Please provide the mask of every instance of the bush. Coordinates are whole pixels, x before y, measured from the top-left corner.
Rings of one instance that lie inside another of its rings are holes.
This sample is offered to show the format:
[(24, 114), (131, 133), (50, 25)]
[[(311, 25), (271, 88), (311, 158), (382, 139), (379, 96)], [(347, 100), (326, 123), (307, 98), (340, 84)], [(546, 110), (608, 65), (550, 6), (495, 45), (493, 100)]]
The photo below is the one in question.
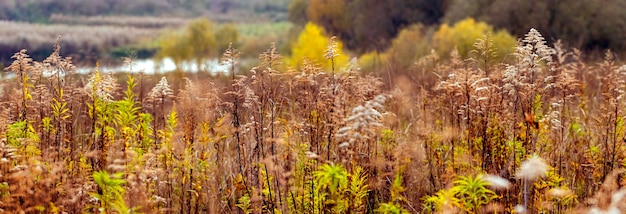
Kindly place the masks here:
[(516, 39), (507, 32), (503, 30), (495, 32), (493, 27), (483, 22), (476, 22), (472, 17), (458, 22), (451, 26), (444, 24), (436, 31), (433, 37), (433, 44), (440, 55), (443, 56), (448, 55), (449, 52), (456, 48), (463, 59), (469, 56), (470, 51), (474, 49), (473, 46), (477, 39), (481, 38), (483, 35), (492, 34), (492, 38), (494, 42), (493, 46), (500, 57), (506, 56), (508, 54), (512, 53), (516, 44)]
[(393, 60), (394, 65), (400, 66), (400, 69), (408, 69), (415, 61), (424, 56), (430, 53), (431, 48), (428, 42), (429, 38), (424, 31), (422, 25), (413, 25), (402, 30), (396, 38), (392, 40), (392, 45), (386, 52), (388, 59)]

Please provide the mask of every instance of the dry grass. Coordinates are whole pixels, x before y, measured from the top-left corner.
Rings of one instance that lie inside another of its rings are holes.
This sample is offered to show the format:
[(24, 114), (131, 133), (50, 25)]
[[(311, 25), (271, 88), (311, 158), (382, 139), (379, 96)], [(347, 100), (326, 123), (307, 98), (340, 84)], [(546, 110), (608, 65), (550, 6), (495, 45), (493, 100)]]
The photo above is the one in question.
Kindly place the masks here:
[[(376, 74), (393, 78), (394, 85), (384, 85), (381, 78), (338, 68), (324, 72), (319, 65), (305, 62), (301, 70), (287, 69), (273, 45), (259, 56), (260, 63), (245, 75), (239, 75), (239, 52), (229, 48), (222, 59), (231, 73), (218, 75), (170, 73), (165, 76), (131, 73), (117, 77), (97, 72), (86, 78), (70, 74), (73, 68), (56, 50), (46, 61), (32, 62), (22, 53), (16, 55), (15, 63), (7, 69), (19, 76), (3, 84), (0, 153), (0, 208), (6, 212), (96, 212), (100, 208), (112, 213), (138, 212), (199, 213), (348, 213), (350, 209), (371, 212), (397, 209), (412, 212), (492, 212), (509, 213), (513, 211), (565, 213), (590, 211), (594, 213), (624, 212), (622, 164), (626, 154), (624, 145), (624, 66), (620, 67), (608, 51), (604, 60), (596, 64), (586, 63), (579, 51), (547, 46), (538, 31), (531, 31), (519, 44), (512, 64), (499, 64), (485, 60), (488, 46), (478, 44), (475, 56), (462, 60), (454, 51), (447, 61), (433, 54), (417, 62), (414, 71), (423, 74), (418, 77), (407, 71)], [(97, 171), (109, 172), (108, 183), (103, 185)], [(334, 56), (332, 45), (327, 53), (330, 64)], [(470, 182), (478, 186), (466, 188)], [(479, 193), (489, 197), (472, 196)]]

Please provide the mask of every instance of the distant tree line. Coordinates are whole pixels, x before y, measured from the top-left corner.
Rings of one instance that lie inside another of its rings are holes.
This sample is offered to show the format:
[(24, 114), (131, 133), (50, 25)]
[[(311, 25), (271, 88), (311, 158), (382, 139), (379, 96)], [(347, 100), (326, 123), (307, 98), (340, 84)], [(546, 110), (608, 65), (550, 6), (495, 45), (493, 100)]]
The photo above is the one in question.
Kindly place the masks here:
[[(429, 25), (438, 24), (447, 8), (448, 0), (389, 0), (385, 1), (371, 0), (293, 0), (289, 8), (290, 21), (300, 24), (310, 20), (324, 27), (328, 33), (335, 35), (342, 39), (346, 44), (349, 49), (359, 52), (364, 52), (375, 49), (382, 49), (390, 45), (391, 39), (395, 37), (401, 29), (411, 24), (420, 22)], [(306, 14), (306, 18), (302, 17), (302, 14)]]
[(289, 6), (289, 20), (302, 25), (308, 21), (321, 25), (329, 34), (336, 35), (343, 40), (348, 48), (359, 53), (388, 48), (392, 41), (403, 28), (415, 23), (420, 23), (426, 26), (437, 26), (443, 23), (453, 24), (466, 18), (472, 18), (492, 25), (497, 29), (504, 29), (518, 37), (523, 36), (530, 28), (534, 28), (545, 34), (549, 42), (554, 42), (557, 38), (563, 40), (564, 44), (587, 51), (611, 49), (619, 52), (626, 47), (626, 9), (626, 1), (620, 0), (586, 1), (576, 0), (529, 0), (525, 1), (513, 0), (389, 0), (385, 1), (373, 0), (293, 0)]
[(191, 17), (203, 15), (207, 16), (213, 13), (226, 13), (233, 10), (240, 10), (249, 11), (252, 13), (286, 13), (289, 0), (52, 0), (2, 0), (0, 3), (0, 20), (24, 21), (33, 22), (48, 22), (51, 15), (56, 14), (89, 16), (100, 15), (126, 15), (149, 16), (174, 16)]

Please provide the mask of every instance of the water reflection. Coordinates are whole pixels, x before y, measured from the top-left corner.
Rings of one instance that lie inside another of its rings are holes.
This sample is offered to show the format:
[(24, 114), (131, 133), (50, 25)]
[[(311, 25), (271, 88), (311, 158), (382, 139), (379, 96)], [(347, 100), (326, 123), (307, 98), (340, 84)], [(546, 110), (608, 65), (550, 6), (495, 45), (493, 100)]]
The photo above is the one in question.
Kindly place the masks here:
[[(130, 72), (137, 73), (142, 72), (145, 74), (157, 74), (175, 71), (177, 69), (175, 64), (172, 59), (168, 58), (161, 61), (156, 61), (152, 59), (141, 59), (133, 60), (133, 64), (131, 68), (126, 65), (109, 66), (105, 65), (100, 65), (99, 70), (102, 72)], [(228, 72), (228, 67), (220, 64), (217, 58), (205, 61), (207, 62), (200, 66), (200, 70), (213, 73)], [(183, 72), (194, 73), (198, 72), (198, 67), (196, 63), (183, 63), (180, 68)], [(75, 72), (82, 74), (89, 74), (95, 71), (95, 67), (78, 67)], [(0, 74), (0, 79), (10, 79), (15, 77), (14, 73), (5, 71)]]
[[(175, 64), (172, 59), (168, 58), (161, 61), (156, 61), (152, 59), (145, 59), (133, 60), (133, 65), (129, 69), (129, 66), (125, 65), (116, 66), (112, 67), (101, 66), (100, 70), (107, 72), (142, 72), (146, 74), (153, 74), (164, 73), (174, 71), (177, 69)], [(200, 71), (207, 71), (212, 73), (227, 72), (227, 66), (221, 65), (217, 59), (210, 59), (200, 66)], [(183, 63), (179, 70), (186, 72), (194, 73), (198, 72), (198, 66), (194, 61), (189, 63)], [(88, 74), (94, 71), (94, 67), (86, 67), (84, 68), (78, 68), (76, 72), (83, 74)]]

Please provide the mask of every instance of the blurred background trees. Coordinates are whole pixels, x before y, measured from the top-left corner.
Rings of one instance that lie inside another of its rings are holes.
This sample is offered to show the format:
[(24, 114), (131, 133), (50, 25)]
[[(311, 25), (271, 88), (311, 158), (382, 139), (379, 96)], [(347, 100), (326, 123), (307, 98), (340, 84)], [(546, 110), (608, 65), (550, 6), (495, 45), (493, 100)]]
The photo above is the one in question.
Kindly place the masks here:
[(202, 71), (207, 60), (217, 57), (226, 50), (231, 43), (237, 45), (239, 42), (239, 34), (236, 28), (232, 24), (227, 24), (217, 28), (213, 22), (205, 18), (200, 18), (192, 21), (186, 25), (184, 31), (172, 31), (163, 35), (159, 42), (160, 48), (156, 55), (157, 60), (162, 60), (169, 57), (173, 61), (177, 68), (182, 68), (183, 63), (191, 62), (190, 64), (196, 65), (198, 71)]
[(116, 15), (190, 17), (205, 16), (216, 22), (251, 21), (290, 21), (301, 29), (310, 21), (322, 26), (329, 35), (336, 35), (344, 42), (347, 48), (359, 54), (371, 51), (382, 51), (389, 47), (392, 41), (402, 29), (416, 23), (437, 28), (441, 24), (446, 23), (450, 26), (468, 17), (492, 25), (496, 31), (504, 29), (516, 37), (520, 37), (531, 28), (535, 28), (544, 34), (552, 42), (558, 38), (566, 45), (587, 50), (611, 49), (618, 50), (626, 47), (626, 9), (626, 1), (620, 0), (587, 1), (573, 0), (531, 0), (527, 1), (509, 0), (389, 0), (385, 1), (371, 0), (175, 0), (136, 0), (132, 1), (120, 0), (31, 0), (27, 1), (13, 0), (0, 1), (0, 20), (22, 21), (44, 23), (51, 22), (50, 17), (56, 14), (89, 16), (102, 15)]
[[(55, 14), (76, 15), (86, 16), (105, 15), (166, 16), (189, 17), (206, 16), (216, 20), (234, 21), (232, 19), (255, 17), (275, 21), (286, 20), (287, 6), (290, 0), (134, 0), (130, 1), (124, 0), (30, 0), (26, 1), (22, 0), (2, 0), (0, 3), (0, 20), (6, 20), (36, 22), (44, 23), (48, 21), (49, 17)], [(236, 13), (239, 16), (231, 16)]]
[[(81, 61), (86, 58), (97, 59), (108, 56), (117, 58), (134, 50), (140, 57), (163, 56), (172, 56), (172, 50), (177, 49), (178, 58), (188, 58), (190, 54), (211, 57), (224, 51), (230, 42), (242, 50), (242, 57), (253, 58), (266, 49), (268, 43), (275, 42), (280, 53), (286, 56), (290, 56), (298, 39), (308, 22), (322, 27), (325, 36), (336, 36), (341, 40), (348, 55), (380, 60), (393, 60), (403, 68), (411, 67), (405, 60), (421, 58), (431, 53), (429, 49), (435, 49), (438, 54), (448, 52), (456, 46), (462, 56), (466, 55), (477, 35), (486, 32), (492, 32), (495, 40), (510, 41), (509, 34), (513, 38), (519, 38), (532, 27), (546, 36), (548, 42), (555, 42), (559, 38), (566, 47), (581, 49), (590, 55), (601, 57), (602, 50), (609, 49), (620, 55), (626, 47), (626, 9), (626, 1), (620, 0), (587, 1), (573, 0), (405, 0), (172, 0), (31, 0), (0, 0), (0, 20), (5, 21), (0, 29), (5, 41), (0, 41), (0, 63), (5, 63), (13, 53), (25, 47), (37, 60), (47, 55), (57, 35), (63, 35), (64, 53)], [(197, 45), (207, 45), (206, 50), (188, 53), (183, 41), (174, 41), (189, 38), (178, 34), (185, 34), (182, 29), (192, 30), (190, 21), (199, 17), (209, 19), (213, 24), (195, 26), (197, 31), (210, 32), (211, 36), (206, 36), (207, 41), (188, 42)], [(97, 31), (83, 29), (72, 31), (68, 28), (100, 26), (104, 25), (117, 27), (113, 30), (102, 29), (96, 35), (81, 33)], [(15, 24), (24, 22), (42, 24), (55, 27), (20, 27)], [(123, 32), (119, 34), (103, 35), (107, 32)], [(509, 53), (503, 45), (502, 54)], [(128, 30), (124, 27), (134, 27)]]
[(453, 23), (467, 17), (472, 17), (478, 20), (487, 22), (499, 29), (506, 29), (514, 35), (519, 36), (526, 32), (532, 27), (545, 34), (548, 41), (553, 42), (557, 39), (561, 39), (566, 45), (586, 50), (602, 50), (606, 49), (619, 50), (626, 48), (626, 9), (626, 1), (620, 0), (590, 1), (566, 0), (532, 0), (528, 1), (506, 0), (454, 0), (444, 18), (446, 22)]
[(324, 27), (331, 35), (336, 35), (343, 40), (348, 48), (359, 53), (375, 50), (382, 50), (389, 46), (391, 41), (398, 33), (403, 28), (415, 23), (422, 23), (426, 25), (437, 24), (443, 16), (448, 4), (449, 0), (390, 0), (386, 1), (368, 0), (310, 0), (307, 11), (308, 19)]
[(293, 0), (289, 9), (290, 20), (296, 24), (300, 24), (306, 20), (312, 21), (324, 27), (330, 34), (339, 36), (346, 44), (349, 49), (361, 53), (375, 50), (379, 51), (384, 50), (390, 46), (392, 41), (402, 29), (414, 23), (419, 23), (425, 26), (423, 32), (428, 32), (428, 27), (437, 28), (441, 24), (453, 25), (458, 22), (467, 18), (472, 18), (477, 21), (493, 26), (495, 31), (505, 30), (515, 37), (520, 37), (532, 27), (545, 34), (549, 42), (555, 42), (557, 38), (563, 40), (565, 45), (588, 51), (594, 51), (607, 49), (620, 50), (626, 48), (626, 9), (626, 1), (618, 0), (594, 1), (562, 0), (532, 0), (528, 1), (506, 0), (396, 0), (385, 1), (365, 0), (308, 0), (307, 17), (294, 17), (294, 14), (302, 14), (302, 8), (307, 0)]

